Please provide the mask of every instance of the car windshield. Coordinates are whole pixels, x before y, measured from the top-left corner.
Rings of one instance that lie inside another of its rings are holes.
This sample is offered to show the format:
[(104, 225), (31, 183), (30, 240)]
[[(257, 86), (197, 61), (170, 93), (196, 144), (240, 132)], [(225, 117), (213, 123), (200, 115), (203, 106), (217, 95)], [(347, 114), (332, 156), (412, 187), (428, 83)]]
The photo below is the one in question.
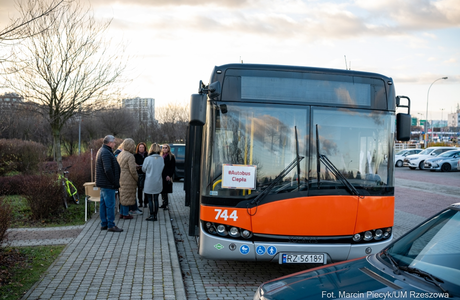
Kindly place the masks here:
[(449, 151), (445, 152), (437, 156), (438, 157), (453, 157), (455, 155), (460, 153), (460, 151)]
[(398, 152), (397, 151), (396, 155), (403, 155), (409, 151), (407, 150), (402, 150)]
[(407, 267), (419, 269), (449, 283), (458, 285), (458, 281), (460, 277), (460, 211), (452, 209), (448, 209), (426, 222), (397, 241), (388, 248), (387, 252), (400, 267)]
[(430, 148), (426, 149), (420, 152), (419, 155), (428, 155), (433, 151), (436, 149), (428, 149)]

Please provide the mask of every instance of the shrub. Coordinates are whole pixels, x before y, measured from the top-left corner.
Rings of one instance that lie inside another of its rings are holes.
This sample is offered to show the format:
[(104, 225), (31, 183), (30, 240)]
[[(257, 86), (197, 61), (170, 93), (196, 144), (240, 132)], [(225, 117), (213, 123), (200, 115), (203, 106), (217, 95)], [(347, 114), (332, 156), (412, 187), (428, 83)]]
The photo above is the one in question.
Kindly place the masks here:
[(21, 194), (22, 187), (23, 181), (23, 175), (16, 175), (14, 176), (0, 177), (0, 195), (12, 195)]
[(24, 176), (22, 192), (31, 210), (32, 219), (37, 220), (46, 219), (58, 214), (63, 207), (62, 201), (63, 193), (61, 186), (55, 174), (48, 174), (42, 173), (42, 174), (30, 176)]
[(29, 173), (37, 170), (39, 165), (46, 157), (46, 147), (43, 145), (35, 142), (16, 139), (0, 139), (0, 176), (1, 176), (10, 172), (14, 172)]
[(12, 212), (11, 207), (8, 203), (4, 201), (4, 197), (0, 197), (0, 246), (5, 241), (7, 241), (7, 230), (10, 226), (12, 218)]

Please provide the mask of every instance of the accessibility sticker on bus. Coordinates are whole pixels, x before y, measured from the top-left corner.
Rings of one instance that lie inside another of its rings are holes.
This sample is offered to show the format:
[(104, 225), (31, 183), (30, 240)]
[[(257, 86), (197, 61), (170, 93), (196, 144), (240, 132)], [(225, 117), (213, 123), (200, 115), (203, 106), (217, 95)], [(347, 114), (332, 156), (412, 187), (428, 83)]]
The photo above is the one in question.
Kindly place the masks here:
[(255, 189), (256, 181), (256, 175), (257, 165), (242, 165), (228, 164), (224, 164), (222, 172), (222, 188), (235, 189), (248, 189), (252, 190)]

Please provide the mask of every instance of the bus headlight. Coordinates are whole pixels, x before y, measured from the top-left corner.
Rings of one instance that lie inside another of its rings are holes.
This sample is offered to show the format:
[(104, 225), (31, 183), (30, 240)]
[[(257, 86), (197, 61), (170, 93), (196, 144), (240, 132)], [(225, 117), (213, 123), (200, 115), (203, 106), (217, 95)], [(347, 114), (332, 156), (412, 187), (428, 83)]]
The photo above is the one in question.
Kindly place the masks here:
[(379, 241), (383, 239), (389, 239), (391, 235), (392, 229), (393, 228), (390, 227), (386, 228), (381, 228), (370, 230), (363, 232), (359, 233), (355, 233), (352, 237), (353, 242), (357, 243), (360, 242), (366, 242)]
[(231, 229), (229, 231), (229, 235), (232, 237), (239, 237), (240, 235), (239, 229), (235, 227), (231, 227)]
[(387, 228), (383, 233), (383, 238), (385, 238), (385, 239), (390, 237), (392, 229), (393, 228)]
[(243, 238), (248, 239), (252, 237), (252, 233), (251, 232), (247, 230), (243, 230), (242, 232), (242, 236)]
[(249, 239), (253, 236), (252, 232), (243, 228), (240, 228), (235, 226), (216, 223), (206, 221), (202, 221), (202, 229), (206, 232), (210, 234), (217, 235), (224, 237), (228, 237), (238, 239)]
[(221, 225), (223, 224), (217, 226), (217, 233), (222, 236), (226, 236), (227, 235), (227, 231), (225, 227), (225, 225)]
[(372, 239), (373, 237), (373, 235), (371, 231), (366, 231), (364, 234), (364, 241), (368, 241)]
[(361, 238), (361, 234), (358, 233), (353, 236), (353, 241), (358, 242), (360, 241), (362, 237)]
[(206, 225), (207, 231), (211, 234), (216, 234), (216, 229), (213, 223), (207, 222)]

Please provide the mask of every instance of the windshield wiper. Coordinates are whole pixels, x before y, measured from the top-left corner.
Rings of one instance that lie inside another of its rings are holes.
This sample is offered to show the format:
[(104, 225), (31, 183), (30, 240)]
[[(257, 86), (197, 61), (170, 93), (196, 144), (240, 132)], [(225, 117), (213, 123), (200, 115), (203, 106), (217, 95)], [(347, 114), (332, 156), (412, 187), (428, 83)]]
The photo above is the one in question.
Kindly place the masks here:
[(398, 275), (400, 274), (399, 270), (399, 266), (397, 262), (394, 259), (388, 252), (388, 250), (387, 249), (384, 253), (385, 255), (389, 260), (393, 267), (393, 272)]
[(316, 124), (316, 136), (317, 154), (317, 158), (318, 162), (317, 163), (318, 189), (320, 188), (319, 184), (320, 180), (320, 171), (319, 162), (322, 162), (331, 173), (342, 182), (343, 185), (348, 189), (350, 193), (355, 195), (360, 196), (360, 194), (356, 188), (347, 180), (331, 161), (324, 155), (320, 154), (319, 149), (319, 137), (318, 124)]
[(282, 171), (280, 173), (265, 189), (261, 191), (257, 197), (251, 201), (251, 205), (257, 204), (275, 187), (290, 171), (300, 163), (300, 161), (304, 159), (304, 157), (302, 156), (298, 156), (300, 157), (297, 157)]
[(399, 269), (400, 270), (410, 273), (416, 274), (427, 279), (427, 278), (431, 279), (431, 282), (441, 289), (444, 293), (448, 294), (447, 290), (446, 290), (439, 284), (445, 282), (437, 277), (436, 277), (429, 273), (416, 268), (411, 267), (407, 266), (400, 266), (388, 252), (388, 250), (384, 251), (384, 253), (387, 258), (388, 258), (393, 267), (393, 270), (395, 274), (400, 275)]
[(444, 293), (448, 294), (448, 291), (443, 288), (440, 283), (445, 283), (442, 280), (425, 271), (415, 268), (407, 266), (399, 266), (398, 268), (406, 272), (416, 274), (426, 279), (429, 278), (433, 284), (434, 284), (441, 289)]
[(300, 160), (299, 151), (299, 145), (297, 132), (297, 128), (295, 125), (294, 130), (295, 128), (295, 132), (296, 150), (296, 157), (298, 161), (297, 164), (297, 190), (300, 191), (300, 163), (299, 158)]

